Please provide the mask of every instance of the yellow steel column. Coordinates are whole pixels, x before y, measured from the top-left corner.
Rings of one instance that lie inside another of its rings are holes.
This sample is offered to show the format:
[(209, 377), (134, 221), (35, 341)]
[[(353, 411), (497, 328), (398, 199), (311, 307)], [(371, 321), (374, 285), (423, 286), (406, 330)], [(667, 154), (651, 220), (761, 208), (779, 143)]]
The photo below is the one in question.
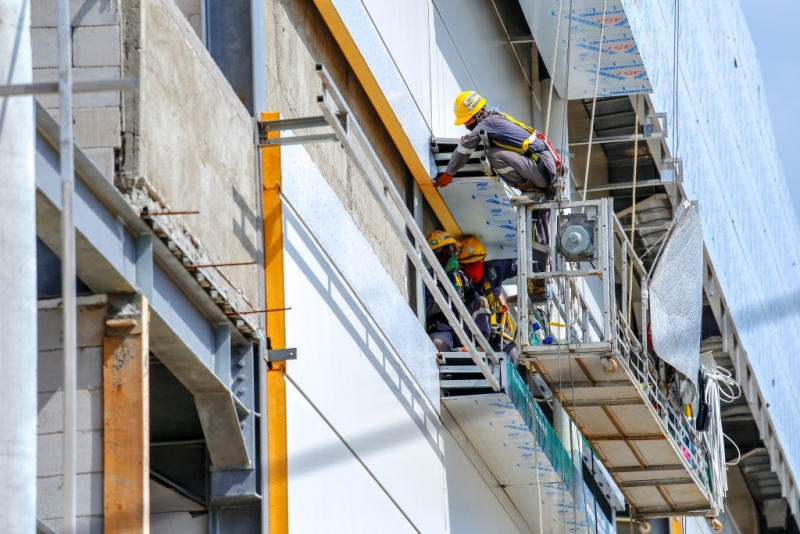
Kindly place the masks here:
[[(267, 454), (269, 501), (269, 530), (271, 534), (288, 534), (288, 475), (287, 448), (285, 362), (272, 363), (267, 371), (267, 412), (266, 416), (268, 450)], [(282, 205), (280, 194), (282, 183), (280, 146), (261, 148), (264, 224), (264, 245), (266, 292), (265, 298), (266, 308), (280, 310), (285, 308)], [(266, 314), (267, 335), (273, 349), (286, 348), (285, 315), (284, 310)], [(279, 112), (268, 112), (261, 115), (261, 120), (276, 120), (280, 118)], [(269, 132), (268, 138), (279, 137), (279, 132)]]

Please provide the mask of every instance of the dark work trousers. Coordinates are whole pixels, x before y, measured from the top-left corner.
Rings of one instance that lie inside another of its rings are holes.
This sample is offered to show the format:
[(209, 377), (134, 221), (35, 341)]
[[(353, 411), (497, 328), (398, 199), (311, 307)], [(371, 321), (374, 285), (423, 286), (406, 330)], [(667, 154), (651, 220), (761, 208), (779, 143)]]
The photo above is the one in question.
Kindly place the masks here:
[[(538, 162), (527, 156), (509, 150), (493, 147), (487, 150), (487, 157), (494, 171), (509, 185), (517, 188), (524, 192), (538, 190), (545, 194), (548, 200), (553, 200), (556, 196), (547, 189), (553, 184), (553, 174), (548, 170), (548, 166), (555, 167), (550, 153), (541, 153)], [(533, 268), (537, 272), (543, 272), (547, 270), (549, 255), (546, 250), (549, 245), (550, 227), (550, 210), (533, 210), (533, 224), (535, 235), (535, 241), (532, 254), (534, 262)]]

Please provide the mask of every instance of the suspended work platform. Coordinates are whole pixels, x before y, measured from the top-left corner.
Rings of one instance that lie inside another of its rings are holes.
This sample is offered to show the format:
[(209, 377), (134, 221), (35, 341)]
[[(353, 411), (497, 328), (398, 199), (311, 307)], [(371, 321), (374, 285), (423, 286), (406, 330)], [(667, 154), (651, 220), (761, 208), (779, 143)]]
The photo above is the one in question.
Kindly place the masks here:
[[(711, 484), (709, 455), (689, 421), (680, 411), (680, 405), (659, 378), (656, 358), (647, 351), (648, 298), (647, 275), (613, 211), (611, 198), (579, 202), (560, 201), (518, 207), (518, 245), (520, 264), (518, 295), (527, 295), (529, 284), (546, 282), (551, 296), (546, 302), (517, 298), (518, 332), (532, 332), (533, 323), (538, 321), (554, 343), (540, 344), (531, 336), (519, 336), (521, 359), (543, 379), (617, 483), (637, 518), (693, 515), (715, 517), (721, 508), (722, 498)], [(542, 272), (535, 270), (532, 221), (550, 216), (549, 270)]]

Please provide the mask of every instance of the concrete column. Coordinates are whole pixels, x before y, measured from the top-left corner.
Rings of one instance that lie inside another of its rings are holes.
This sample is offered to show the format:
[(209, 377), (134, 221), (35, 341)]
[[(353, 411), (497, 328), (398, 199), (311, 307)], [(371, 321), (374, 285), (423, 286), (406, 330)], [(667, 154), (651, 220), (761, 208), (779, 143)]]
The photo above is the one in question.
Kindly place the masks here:
[[(0, 315), (0, 376), (4, 380), (0, 392), (0, 471), (3, 475), (0, 484), (2, 530), (8, 532), (35, 532), (36, 526), (37, 389), (36, 221), (35, 216), (35, 122), (33, 96), (16, 96), (0, 99), (0, 209), (4, 222), (0, 227), (0, 298), (3, 306)], [(23, 0), (0, 0), (0, 85), (32, 83), (32, 56), (30, 36), (30, 2)]]

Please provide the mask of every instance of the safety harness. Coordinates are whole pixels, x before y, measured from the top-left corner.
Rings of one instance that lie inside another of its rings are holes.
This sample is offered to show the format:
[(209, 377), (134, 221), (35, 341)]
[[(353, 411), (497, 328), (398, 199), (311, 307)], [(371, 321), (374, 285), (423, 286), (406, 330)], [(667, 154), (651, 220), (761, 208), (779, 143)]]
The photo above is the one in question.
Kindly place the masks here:
[[(549, 150), (555, 161), (556, 174), (563, 163), (560, 156), (548, 138), (534, 128), (530, 127), (507, 114), (495, 111), (489, 114), (483, 122), (492, 121), (491, 136), (486, 132), (486, 124), (479, 125), (479, 135), (483, 143), (484, 153), (480, 158), (485, 173), (490, 176), (495, 175), (488, 160), (488, 148), (494, 146), (528, 156), (536, 162), (540, 159), (539, 154)], [(503, 121), (494, 122), (499, 118), (509, 122), (504, 125)], [(541, 142), (537, 148), (537, 141)]]

